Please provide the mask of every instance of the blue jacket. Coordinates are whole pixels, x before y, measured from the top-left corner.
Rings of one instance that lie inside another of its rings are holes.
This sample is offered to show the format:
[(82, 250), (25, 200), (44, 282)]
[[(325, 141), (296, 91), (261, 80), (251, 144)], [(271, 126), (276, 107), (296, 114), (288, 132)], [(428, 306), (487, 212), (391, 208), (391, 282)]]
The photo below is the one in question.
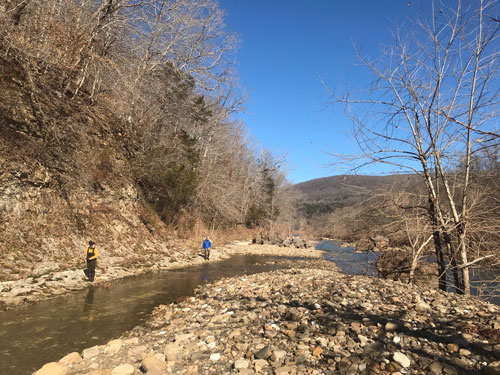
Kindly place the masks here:
[(202, 247), (204, 249), (209, 249), (211, 246), (211, 241), (209, 240), (204, 240)]

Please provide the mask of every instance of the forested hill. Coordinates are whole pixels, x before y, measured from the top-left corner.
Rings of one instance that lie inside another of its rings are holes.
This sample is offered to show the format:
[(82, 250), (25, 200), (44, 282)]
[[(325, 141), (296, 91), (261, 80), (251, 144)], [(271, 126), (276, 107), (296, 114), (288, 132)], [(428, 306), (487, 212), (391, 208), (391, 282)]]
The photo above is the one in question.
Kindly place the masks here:
[(337, 209), (356, 205), (371, 197), (378, 190), (392, 188), (395, 184), (408, 183), (417, 183), (415, 176), (407, 175), (373, 176), (361, 175), (339, 175), (323, 178), (315, 179), (294, 185), (294, 188), (300, 193), (299, 204), (300, 211), (308, 217), (312, 217), (319, 214), (326, 214), (332, 212)]
[(206, 231), (246, 225), (250, 227), (268, 216), (280, 172), (269, 152), (261, 152), (247, 142), (242, 124), (231, 122), (230, 115), (239, 109), (238, 82), (234, 67), (235, 36), (225, 30), (222, 13), (215, 1), (136, 2), (131, 0), (109, 1), (38, 0), (26, 1), (0, 1), (0, 234), (0, 243), (3, 253), (0, 259), (0, 281), (41, 273), (48, 267), (67, 269), (78, 265), (88, 240), (92, 239), (105, 251), (107, 260), (127, 265), (150, 262), (143, 257), (156, 258), (171, 254), (174, 250), (167, 240), (173, 236), (202, 236)]

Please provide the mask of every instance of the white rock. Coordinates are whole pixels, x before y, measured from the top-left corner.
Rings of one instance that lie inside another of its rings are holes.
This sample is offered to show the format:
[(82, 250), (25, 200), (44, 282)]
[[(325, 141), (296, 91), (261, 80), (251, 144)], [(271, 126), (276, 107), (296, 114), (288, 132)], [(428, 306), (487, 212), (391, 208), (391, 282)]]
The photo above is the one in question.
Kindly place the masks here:
[(367, 344), (369, 340), (366, 336), (359, 334), (358, 333), (358, 338), (360, 342), (360, 344), (362, 347), (366, 345)]
[(51, 362), (46, 364), (40, 369), (36, 372), (35, 371), (34, 375), (63, 375), (67, 373), (67, 367), (59, 363), (55, 362)]
[(286, 351), (280, 350), (274, 350), (271, 356), (271, 361), (276, 362), (282, 362), (286, 356)]
[(83, 350), (82, 355), (83, 358), (86, 359), (91, 358), (99, 354), (99, 348), (98, 346), (94, 346)]
[(215, 342), (211, 342), (206, 346), (210, 349), (214, 349), (216, 347), (216, 343)]
[(404, 368), (406, 368), (410, 366), (410, 361), (407, 356), (400, 352), (395, 352), (393, 355), (393, 360)]
[(236, 360), (234, 363), (234, 368), (237, 369), (247, 369), (249, 366), (249, 361), (246, 360), (241, 358), (241, 359)]
[(105, 349), (103, 350), (107, 353), (112, 355), (117, 353), (121, 348), (122, 344), (122, 340), (118, 339), (114, 340), (109, 341)]
[(82, 358), (79, 353), (75, 352), (72, 352), (61, 359), (60, 358), (59, 363), (65, 366), (67, 366), (82, 359)]
[(112, 370), (111, 375), (133, 375), (134, 371), (134, 367), (132, 365), (128, 364), (120, 364), (122, 365), (117, 366)]
[(221, 356), (220, 353), (213, 353), (212, 355), (211, 353), (210, 360), (216, 362), (214, 361), (219, 361)]

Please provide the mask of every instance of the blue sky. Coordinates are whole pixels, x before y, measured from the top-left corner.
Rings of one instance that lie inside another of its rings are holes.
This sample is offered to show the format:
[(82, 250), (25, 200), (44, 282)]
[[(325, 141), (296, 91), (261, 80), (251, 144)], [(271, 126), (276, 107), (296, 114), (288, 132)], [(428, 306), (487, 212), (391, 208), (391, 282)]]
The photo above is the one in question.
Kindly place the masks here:
[[(327, 153), (352, 153), (356, 151), (356, 146), (348, 134), (349, 122), (339, 107), (327, 106), (328, 93), (321, 83), (323, 77), (331, 88), (342, 89), (345, 85), (364, 86), (368, 81), (363, 69), (357, 66), (352, 43), (360, 48), (365, 56), (377, 57), (380, 45), (391, 41), (391, 30), (420, 9), (415, 0), (410, 7), (407, 0), (353, 0), (349, 1), (329, 0), (219, 0), (220, 5), (227, 13), (225, 20), (228, 30), (237, 33), (241, 41), (238, 57), (238, 72), (249, 99), (245, 106), (247, 111), (237, 116), (243, 120), (251, 136), (276, 155), (287, 155), (288, 177), (292, 183), (343, 173), (341, 169), (330, 166), (332, 159)], [(366, 173), (377, 173), (367, 169)]]

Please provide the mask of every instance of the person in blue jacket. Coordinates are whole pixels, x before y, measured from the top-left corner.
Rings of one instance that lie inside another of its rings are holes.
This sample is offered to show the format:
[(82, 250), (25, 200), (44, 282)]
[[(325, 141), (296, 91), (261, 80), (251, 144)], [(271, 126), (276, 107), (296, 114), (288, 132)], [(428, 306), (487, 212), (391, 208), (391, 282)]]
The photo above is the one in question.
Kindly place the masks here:
[(203, 242), (202, 247), (204, 254), (205, 259), (208, 260), (209, 260), (210, 255), (211, 241), (208, 236), (206, 236), (204, 241)]

